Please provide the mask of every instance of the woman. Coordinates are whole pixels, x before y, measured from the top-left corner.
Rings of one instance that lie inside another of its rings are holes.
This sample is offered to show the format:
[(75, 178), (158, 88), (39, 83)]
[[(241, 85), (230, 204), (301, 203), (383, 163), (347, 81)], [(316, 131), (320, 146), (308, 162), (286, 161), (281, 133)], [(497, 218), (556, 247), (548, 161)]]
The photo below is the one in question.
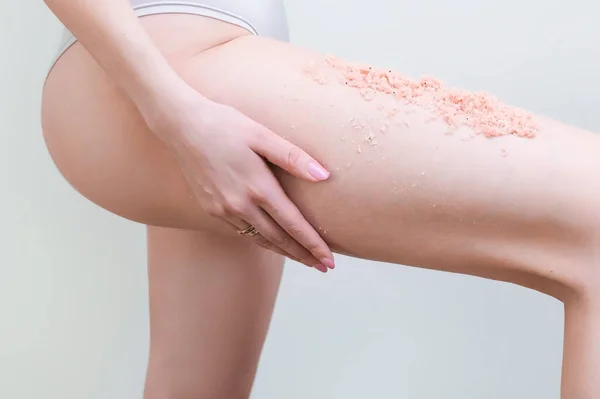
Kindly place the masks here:
[(600, 380), (600, 212), (597, 206), (600, 199), (600, 136), (515, 109), (487, 95), (448, 88), (432, 77), (415, 81), (391, 71), (357, 65), (286, 43), (285, 19), (280, 1), (197, 0), (185, 2), (45, 0), (48, 6), (78, 39), (56, 62), (43, 89), (43, 130), (50, 153), (62, 174), (82, 195), (115, 214), (148, 225), (151, 344), (145, 399), (202, 397), (245, 398), (249, 394), (279, 284), (284, 255), (324, 272), (335, 266), (329, 249), (356, 257), (467, 274), (519, 284), (556, 297), (566, 305), (562, 399), (596, 398), (600, 389), (593, 382)]

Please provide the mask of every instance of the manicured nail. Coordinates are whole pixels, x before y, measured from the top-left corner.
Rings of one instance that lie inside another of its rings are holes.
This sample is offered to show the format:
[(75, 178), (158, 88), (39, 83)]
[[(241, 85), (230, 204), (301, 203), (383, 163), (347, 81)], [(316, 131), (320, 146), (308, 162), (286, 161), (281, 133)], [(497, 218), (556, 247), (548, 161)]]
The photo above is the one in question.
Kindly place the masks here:
[(313, 267), (318, 270), (324, 273), (328, 272), (327, 271), (327, 267), (321, 264), (315, 264)]
[(322, 264), (326, 266), (326, 267), (330, 269), (334, 269), (335, 268), (335, 264), (334, 261), (328, 258), (324, 258), (320, 260)]
[(330, 173), (320, 165), (314, 162), (310, 162), (308, 166), (308, 170), (311, 176), (316, 179), (320, 181), (321, 180), (326, 180), (330, 175)]

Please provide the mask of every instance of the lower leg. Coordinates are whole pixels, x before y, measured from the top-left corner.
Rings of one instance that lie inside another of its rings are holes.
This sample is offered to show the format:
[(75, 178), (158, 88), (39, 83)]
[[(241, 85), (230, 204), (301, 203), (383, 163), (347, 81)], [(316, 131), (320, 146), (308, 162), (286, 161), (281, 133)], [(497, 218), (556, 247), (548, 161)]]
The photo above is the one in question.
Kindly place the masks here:
[(148, 248), (150, 299), (150, 336), (151, 346), (144, 399), (208, 398), (213, 399), (246, 399), (251, 389), (258, 361), (270, 320), (281, 276), (283, 259), (243, 240), (225, 238), (207, 233), (154, 227), (148, 227)]
[(600, 298), (600, 291), (592, 291), (593, 296), (583, 296), (575, 300), (565, 302), (565, 320), (563, 374), (561, 392), (561, 397), (565, 399), (590, 399), (598, 397), (600, 393)]

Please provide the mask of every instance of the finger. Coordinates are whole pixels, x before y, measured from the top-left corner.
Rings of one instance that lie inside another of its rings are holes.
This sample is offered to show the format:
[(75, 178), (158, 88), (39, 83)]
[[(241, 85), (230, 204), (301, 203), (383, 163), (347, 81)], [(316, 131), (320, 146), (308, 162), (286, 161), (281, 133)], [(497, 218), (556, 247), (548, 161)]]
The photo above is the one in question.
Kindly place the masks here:
[(281, 249), (272, 244), (259, 234), (255, 236), (254, 235), (254, 239), (255, 243), (264, 248), (271, 251), (284, 256), (285, 257), (293, 260), (297, 260), (295, 258)]
[[(282, 254), (287, 258), (295, 261), (302, 264), (302, 261), (289, 254), (284, 252), (283, 250), (276, 246), (266, 239), (260, 234), (260, 233), (252, 237), (252, 238), (257, 245), (271, 251)], [(315, 266), (308, 265), (304, 265), (312, 268)]]
[[(260, 234), (260, 233), (252, 237), (252, 238), (256, 244), (262, 247), (278, 253), (282, 253), (285, 252)], [(299, 259), (292, 255), (286, 253), (286, 257), (311, 268), (315, 268), (323, 273), (327, 272), (327, 267), (313, 260), (310, 261)]]
[[(263, 237), (259, 235), (253, 237), (256, 244), (257, 244), (264, 248), (291, 259), (301, 263), (300, 261), (289, 253), (286, 252), (282, 249), (272, 244)], [(250, 224), (238, 218), (227, 218), (226, 221), (234, 227), (238, 233), (246, 228), (250, 227)]]
[(322, 264), (331, 269), (335, 267), (334, 257), (328, 246), (319, 234), (304, 217), (297, 207), (293, 204), (278, 184), (270, 190), (267, 195), (263, 195), (258, 205), (280, 226), (285, 230), (290, 237), (301, 245), (313, 255)]
[(271, 244), (281, 249), (289, 254), (305, 265), (314, 267), (323, 272), (327, 272), (327, 267), (314, 258), (308, 250), (303, 247), (295, 240), (291, 237), (267, 214), (260, 207), (255, 207), (243, 218), (249, 223), (257, 229), (260, 235), (255, 237), (259, 244), (262, 237)]
[(274, 164), (280, 167), (296, 177), (311, 181), (322, 181), (328, 179), (330, 174), (322, 165), (300, 148), (267, 129), (265, 129), (256, 141), (251, 147), (256, 153), (264, 157)]
[[(297, 261), (299, 260), (295, 258), (290, 254), (275, 246), (269, 243), (268, 241), (261, 237), (258, 237), (254, 240), (262, 247), (284, 256), (293, 260)], [(227, 218), (224, 220), (236, 228), (237, 233), (251, 226), (246, 222), (238, 218)]]

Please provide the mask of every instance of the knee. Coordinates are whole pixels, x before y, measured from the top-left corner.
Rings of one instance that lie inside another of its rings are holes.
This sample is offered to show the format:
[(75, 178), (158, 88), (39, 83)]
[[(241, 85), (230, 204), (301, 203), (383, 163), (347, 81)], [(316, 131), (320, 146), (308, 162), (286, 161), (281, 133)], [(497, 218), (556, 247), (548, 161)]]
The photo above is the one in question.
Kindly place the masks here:
[(579, 289), (585, 298), (592, 298), (600, 304), (600, 221), (596, 226), (596, 228), (592, 234), (589, 245), (586, 249), (588, 260), (584, 275), (580, 279)]
[(597, 195), (588, 191), (577, 200), (575, 206), (571, 207), (571, 211), (567, 208), (565, 214), (570, 219), (573, 235), (571, 242), (565, 246), (564, 257), (560, 262), (564, 264), (565, 285), (569, 287), (570, 296), (577, 299), (594, 297), (600, 299), (600, 208), (596, 205), (600, 203), (600, 189)]
[(585, 184), (581, 180), (566, 184), (565, 190), (555, 190), (545, 203), (540, 204), (544, 217), (539, 219), (543, 222), (535, 228), (535, 232), (524, 239), (530, 240), (528, 245), (521, 245), (519, 252), (529, 266), (525, 268), (526, 272), (523, 277), (529, 287), (550, 295), (564, 302), (577, 301), (583, 298), (600, 295), (600, 207), (600, 187), (590, 189), (596, 184)]

